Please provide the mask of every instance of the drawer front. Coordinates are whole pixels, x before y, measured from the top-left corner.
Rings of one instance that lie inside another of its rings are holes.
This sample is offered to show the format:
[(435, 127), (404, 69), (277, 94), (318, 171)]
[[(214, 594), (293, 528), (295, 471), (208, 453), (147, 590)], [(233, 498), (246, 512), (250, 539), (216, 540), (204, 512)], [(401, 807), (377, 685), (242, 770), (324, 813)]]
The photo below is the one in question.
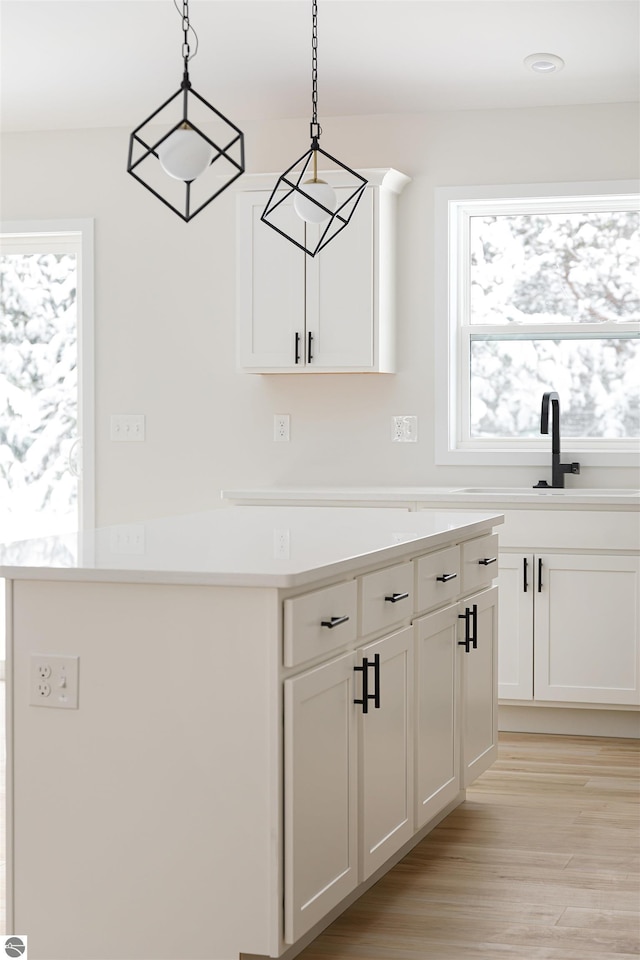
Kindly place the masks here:
[(413, 565), (409, 562), (396, 565), (362, 577), (361, 582), (361, 635), (366, 636), (372, 633), (399, 623), (413, 614)]
[(294, 666), (332, 651), (355, 639), (357, 632), (357, 580), (353, 580), (284, 601), (284, 666)]
[(475, 591), (491, 584), (492, 580), (498, 575), (498, 534), (492, 534), (462, 544), (462, 587), (465, 594)]
[(459, 596), (461, 589), (460, 547), (454, 546), (417, 559), (416, 567), (417, 611), (423, 612), (454, 600)]

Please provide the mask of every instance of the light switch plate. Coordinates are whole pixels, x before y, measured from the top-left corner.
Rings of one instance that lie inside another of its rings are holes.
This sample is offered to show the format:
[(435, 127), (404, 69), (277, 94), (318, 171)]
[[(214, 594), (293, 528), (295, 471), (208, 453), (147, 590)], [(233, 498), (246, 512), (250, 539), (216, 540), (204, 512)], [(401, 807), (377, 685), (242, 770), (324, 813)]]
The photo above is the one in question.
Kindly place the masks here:
[(111, 416), (110, 435), (112, 441), (140, 442), (145, 440), (145, 415), (131, 415), (119, 414)]

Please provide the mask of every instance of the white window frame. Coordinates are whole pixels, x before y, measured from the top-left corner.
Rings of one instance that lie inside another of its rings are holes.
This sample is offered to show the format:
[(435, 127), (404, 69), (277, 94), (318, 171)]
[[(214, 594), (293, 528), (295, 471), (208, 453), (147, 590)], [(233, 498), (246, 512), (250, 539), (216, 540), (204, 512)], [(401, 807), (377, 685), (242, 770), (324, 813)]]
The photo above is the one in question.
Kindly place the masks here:
[(45, 221), (0, 221), (0, 250), (4, 253), (68, 252), (77, 254), (77, 274), (78, 396), (78, 437), (79, 441), (78, 512), (79, 530), (86, 530), (95, 528), (95, 362), (94, 303), (94, 221), (89, 219)]
[[(471, 215), (515, 214), (530, 212), (556, 212), (638, 208), (640, 180), (567, 183), (445, 187), (435, 189), (436, 242), (435, 247), (435, 458), (437, 464), (502, 465), (545, 465), (549, 458), (549, 441), (547, 437), (506, 439), (471, 438), (469, 421), (470, 353), (471, 333), (482, 334), (496, 329), (469, 323), (470, 278), (469, 224)], [(583, 466), (636, 466), (640, 449), (637, 439), (562, 438), (563, 453), (578, 455)], [(614, 330), (613, 325), (605, 331), (611, 335), (640, 332), (640, 323), (625, 323)], [(604, 335), (603, 324), (580, 324), (580, 333)], [(576, 334), (576, 325), (553, 324), (553, 334)], [(551, 333), (550, 324), (543, 330), (547, 336)]]

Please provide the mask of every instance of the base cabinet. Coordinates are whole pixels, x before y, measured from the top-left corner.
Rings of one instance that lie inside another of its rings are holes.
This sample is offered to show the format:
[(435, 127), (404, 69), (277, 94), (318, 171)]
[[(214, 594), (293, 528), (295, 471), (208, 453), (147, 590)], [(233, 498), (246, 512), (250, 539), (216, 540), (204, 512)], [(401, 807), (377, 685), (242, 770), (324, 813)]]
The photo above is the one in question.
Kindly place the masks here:
[(637, 556), (531, 553), (502, 553), (500, 559), (501, 616), (499, 640), (500, 683), (499, 694), (502, 699), (616, 705), (640, 705), (640, 564)]

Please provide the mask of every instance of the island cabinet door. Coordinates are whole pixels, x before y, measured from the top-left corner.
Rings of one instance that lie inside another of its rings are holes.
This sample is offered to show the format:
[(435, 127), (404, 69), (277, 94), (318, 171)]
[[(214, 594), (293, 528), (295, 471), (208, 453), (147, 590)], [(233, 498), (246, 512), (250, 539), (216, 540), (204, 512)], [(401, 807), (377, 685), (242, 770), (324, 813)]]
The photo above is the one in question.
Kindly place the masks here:
[(497, 692), (498, 588), (494, 587), (463, 600), (459, 606), (458, 649), (461, 672), (462, 752), (462, 788), (468, 786), (493, 763), (497, 755)]
[(413, 629), (407, 627), (359, 649), (357, 661), (356, 700), (365, 700), (364, 677), (367, 672), (366, 703), (357, 704), (360, 731), (359, 746), (360, 788), (360, 848), (361, 854), (360, 879), (365, 880), (413, 835)]
[(354, 701), (355, 655), (352, 651), (284, 682), (285, 818), (285, 849), (284, 872), (285, 906), (285, 941), (292, 944), (354, 889), (358, 882), (357, 843), (357, 729)]
[(458, 603), (416, 620), (414, 626), (416, 645), (416, 742), (415, 746), (416, 808), (416, 829), (420, 829), (451, 801), (455, 799), (460, 789), (459, 724), (458, 670)]

